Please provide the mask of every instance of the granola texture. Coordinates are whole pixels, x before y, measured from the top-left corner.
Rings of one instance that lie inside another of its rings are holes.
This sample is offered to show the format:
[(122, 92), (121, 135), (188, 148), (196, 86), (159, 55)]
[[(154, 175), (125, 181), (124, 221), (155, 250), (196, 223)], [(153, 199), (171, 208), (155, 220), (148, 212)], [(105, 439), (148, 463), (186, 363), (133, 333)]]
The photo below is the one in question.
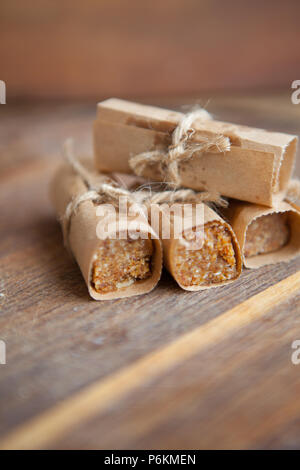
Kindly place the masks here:
[(177, 279), (180, 284), (184, 286), (190, 286), (209, 285), (222, 282), (227, 280), (234, 279), (238, 276), (236, 256), (231, 233), (227, 227), (218, 221), (212, 221), (205, 224), (204, 229), (204, 239), (202, 249), (189, 250), (182, 244), (178, 243), (175, 252), (175, 263)]
[(246, 237), (244, 249), (244, 253), (245, 257), (251, 257), (260, 254), (273, 252), (278, 250), (288, 242), (290, 235), (290, 229), (288, 223), (287, 214), (281, 213), (276, 213), (258, 217), (249, 226), (246, 233)]
[(124, 240), (120, 239), (108, 239), (102, 241), (95, 255), (93, 264), (91, 281), (94, 288), (98, 293), (106, 293), (115, 291), (119, 289), (127, 287), (135, 282), (145, 279), (151, 276), (151, 259), (153, 252), (153, 245), (151, 240), (147, 239), (142, 239), (134, 240), (128, 239)]

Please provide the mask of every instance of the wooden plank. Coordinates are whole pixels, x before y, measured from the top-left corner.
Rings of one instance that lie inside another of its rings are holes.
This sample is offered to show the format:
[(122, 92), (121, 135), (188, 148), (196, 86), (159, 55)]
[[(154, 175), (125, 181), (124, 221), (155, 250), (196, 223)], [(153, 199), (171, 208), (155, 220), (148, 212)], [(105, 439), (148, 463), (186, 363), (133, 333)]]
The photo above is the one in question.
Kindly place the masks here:
[(1, 186), (0, 203), (3, 224), (1, 233), (0, 266), (2, 273), (2, 290), (0, 324), (1, 338), (7, 342), (8, 365), (1, 368), (0, 385), (1, 402), (7, 404), (2, 410), (0, 429), (2, 433), (43, 410), (89, 383), (109, 374), (139, 358), (183, 333), (206, 322), (299, 269), (299, 261), (255, 271), (246, 271), (236, 284), (212, 292), (188, 293), (181, 291), (166, 272), (158, 288), (148, 295), (139, 298), (98, 303), (90, 300), (78, 269), (69, 258), (63, 246), (61, 233), (48, 200), (47, 187), (53, 165), (41, 164), (38, 168), (32, 167)]
[(181, 337), (165, 347), (146, 356), (139, 361), (110, 377), (95, 383), (30, 422), (2, 441), (1, 447), (5, 449), (15, 449), (42, 448), (54, 439), (60, 438), (63, 434), (69, 431), (75, 426), (91, 417), (96, 413), (100, 413), (113, 406), (119, 400), (136, 388), (147, 385), (147, 382), (157, 380), (159, 376), (187, 361), (204, 349), (221, 341), (263, 316), (280, 303), (285, 301), (296, 292), (299, 291), (300, 281), (300, 272), (286, 279), (238, 305), (229, 311)]
[(191, 358), (161, 376), (155, 378), (119, 401), (116, 405), (94, 415), (86, 423), (82, 423), (63, 437), (48, 444), (50, 448), (69, 449), (86, 449), (90, 448), (103, 449), (209, 449), (282, 448), (299, 449), (300, 411), (298, 398), (300, 390), (299, 367), (291, 363), (292, 350), (291, 346), (295, 338), (299, 338), (299, 321), (300, 299), (299, 293), (297, 298), (282, 303), (276, 308), (261, 316), (227, 337), (219, 334), (218, 341)]

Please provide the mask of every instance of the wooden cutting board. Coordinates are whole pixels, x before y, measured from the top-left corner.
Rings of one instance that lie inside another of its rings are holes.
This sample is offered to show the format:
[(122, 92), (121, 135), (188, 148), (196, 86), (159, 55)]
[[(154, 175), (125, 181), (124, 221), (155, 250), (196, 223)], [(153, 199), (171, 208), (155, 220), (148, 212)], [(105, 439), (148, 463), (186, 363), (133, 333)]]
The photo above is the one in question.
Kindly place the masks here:
[[(293, 342), (300, 339), (300, 260), (254, 271), (245, 270), (239, 281), (224, 288), (195, 293), (181, 291), (169, 275), (164, 273), (159, 286), (147, 296), (99, 303), (90, 299), (78, 268), (63, 248), (61, 232), (48, 199), (47, 188), (49, 180), (60, 158), (59, 149), (64, 139), (72, 134), (80, 151), (91, 151), (91, 125), (95, 112), (95, 105), (68, 105), (2, 106), (0, 136), (0, 339), (6, 342), (7, 364), (0, 366), (0, 448), (44, 448), (67, 449), (100, 448), (109, 449), (286, 448), (300, 448), (300, 366), (292, 363)], [(218, 118), (297, 133), (300, 109), (296, 111), (286, 95), (230, 97), (216, 96), (209, 108)]]

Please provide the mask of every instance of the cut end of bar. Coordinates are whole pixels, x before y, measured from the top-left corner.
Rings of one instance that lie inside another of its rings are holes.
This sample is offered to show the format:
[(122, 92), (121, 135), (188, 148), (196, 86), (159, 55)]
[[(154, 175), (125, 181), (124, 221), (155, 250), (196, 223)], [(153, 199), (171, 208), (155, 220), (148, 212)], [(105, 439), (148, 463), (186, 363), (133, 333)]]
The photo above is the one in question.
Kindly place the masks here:
[(134, 240), (128, 239), (124, 240), (120, 239), (106, 239), (101, 242), (95, 255), (92, 270), (92, 275), (91, 282), (93, 287), (97, 293), (104, 294), (126, 288), (136, 282), (149, 278), (151, 275), (151, 264), (153, 252), (153, 242), (149, 239), (142, 239)]
[(248, 226), (244, 248), (244, 256), (247, 258), (262, 254), (274, 252), (285, 246), (288, 242), (290, 237), (290, 228), (288, 222), (288, 216), (284, 213), (275, 213), (262, 216), (257, 218)]
[(218, 221), (212, 221), (205, 224), (204, 229), (204, 241), (201, 249), (191, 250), (187, 250), (184, 245), (178, 244), (176, 248), (175, 259), (176, 276), (177, 280), (181, 285), (186, 287), (197, 286), (207, 286), (220, 283), (237, 278), (239, 274), (237, 266), (237, 260), (233, 238), (229, 229), (225, 225)]

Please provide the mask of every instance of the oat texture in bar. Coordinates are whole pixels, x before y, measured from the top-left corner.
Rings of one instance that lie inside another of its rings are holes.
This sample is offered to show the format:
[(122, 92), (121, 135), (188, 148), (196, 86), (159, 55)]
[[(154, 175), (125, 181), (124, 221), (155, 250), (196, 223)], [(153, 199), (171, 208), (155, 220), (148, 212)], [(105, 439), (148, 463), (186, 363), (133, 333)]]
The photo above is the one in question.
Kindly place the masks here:
[(274, 213), (260, 217), (251, 222), (247, 230), (245, 243), (244, 254), (247, 258), (261, 254), (274, 252), (285, 246), (288, 242), (290, 235), (290, 230), (287, 213)]
[(286, 202), (277, 203), (273, 208), (267, 208), (260, 205), (239, 202), (231, 200), (228, 209), (222, 209), (223, 215), (230, 223), (235, 233), (241, 249), (243, 257), (244, 265), (249, 268), (257, 268), (261, 266), (281, 262), (286, 262), (300, 255), (300, 214), (293, 206)]
[[(117, 210), (112, 212), (117, 218), (117, 230), (115, 224), (110, 224), (106, 219), (108, 214), (100, 216), (96, 211), (104, 201), (99, 195), (99, 202), (83, 198), (82, 202), (77, 206), (70, 217), (66, 240), (69, 249), (79, 266), (92, 298), (102, 300), (134, 296), (149, 292), (155, 287), (159, 280), (162, 268), (162, 250), (160, 240), (146, 220), (140, 230), (140, 237), (134, 240), (127, 231), (127, 220), (123, 226)], [(88, 176), (83, 180), (69, 165), (64, 164), (57, 171), (51, 183), (50, 195), (58, 217), (64, 227), (64, 218), (68, 205), (77, 198), (86, 195), (90, 188), (87, 180)], [(96, 173), (91, 176), (94, 187), (103, 176)], [(102, 230), (105, 224), (106, 230), (106, 237), (99, 237), (99, 226)], [(90, 162), (86, 166), (90, 168)]]
[(100, 242), (94, 257), (92, 272), (92, 283), (95, 289), (99, 293), (103, 293), (112, 292), (132, 285), (137, 281), (148, 279), (151, 275), (151, 260), (153, 253), (153, 245), (150, 239), (144, 240), (140, 239), (136, 240), (126, 239), (128, 240), (108, 239)]
[(222, 286), (234, 281), (240, 276), (242, 267), (241, 255), (239, 246), (234, 233), (229, 225), (212, 209), (204, 204), (204, 226), (196, 226), (191, 229), (193, 233), (201, 233), (202, 240), (199, 247), (195, 246), (190, 242), (191, 238), (188, 231), (188, 238), (184, 233), (181, 238), (172, 238), (169, 240), (162, 239), (164, 254), (164, 262), (167, 268), (177, 282), (183, 289), (193, 291)]

